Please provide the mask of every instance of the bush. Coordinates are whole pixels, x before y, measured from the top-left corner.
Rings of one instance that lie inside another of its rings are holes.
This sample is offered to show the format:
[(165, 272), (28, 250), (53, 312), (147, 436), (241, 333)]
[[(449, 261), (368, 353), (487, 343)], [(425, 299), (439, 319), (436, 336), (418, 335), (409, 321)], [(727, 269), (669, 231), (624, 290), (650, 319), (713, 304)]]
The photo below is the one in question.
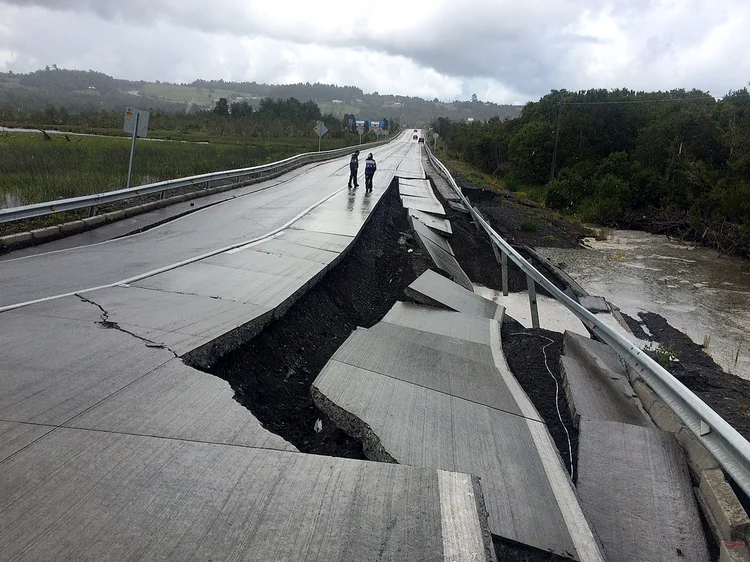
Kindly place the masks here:
[(527, 219), (527, 220), (522, 221), (519, 226), (520, 230), (530, 232), (535, 232), (537, 229), (537, 225), (535, 221)]

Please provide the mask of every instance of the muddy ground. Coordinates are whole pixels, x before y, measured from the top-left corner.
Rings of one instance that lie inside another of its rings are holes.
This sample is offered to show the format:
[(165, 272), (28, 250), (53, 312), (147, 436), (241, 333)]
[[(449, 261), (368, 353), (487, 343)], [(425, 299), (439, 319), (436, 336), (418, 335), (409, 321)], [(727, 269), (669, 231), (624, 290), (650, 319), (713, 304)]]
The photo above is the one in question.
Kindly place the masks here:
[[(661, 359), (664, 367), (715, 411), (747, 439), (750, 439), (750, 381), (728, 374), (705, 353), (701, 346), (695, 343), (689, 337), (673, 327), (660, 315), (653, 313), (640, 313), (638, 320), (624, 315), (631, 330), (641, 339), (654, 342), (654, 348), (661, 344), (666, 353), (650, 354), (657, 360)], [(668, 355), (672, 355), (677, 361), (669, 361)], [(647, 328), (650, 336), (643, 330), (642, 325)]]

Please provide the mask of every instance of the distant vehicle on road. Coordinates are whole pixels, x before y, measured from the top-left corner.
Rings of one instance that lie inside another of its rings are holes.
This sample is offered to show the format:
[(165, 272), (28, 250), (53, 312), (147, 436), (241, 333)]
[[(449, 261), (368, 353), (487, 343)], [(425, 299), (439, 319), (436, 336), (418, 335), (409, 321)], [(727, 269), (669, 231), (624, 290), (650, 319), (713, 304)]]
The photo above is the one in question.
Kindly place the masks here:
[(418, 130), (416, 129), (414, 129), (413, 132), (418, 132)]
[(420, 143), (424, 143), (424, 137), (420, 137), (418, 141)]
[(414, 135), (413, 138), (413, 140), (417, 140), (418, 139), (418, 135)]

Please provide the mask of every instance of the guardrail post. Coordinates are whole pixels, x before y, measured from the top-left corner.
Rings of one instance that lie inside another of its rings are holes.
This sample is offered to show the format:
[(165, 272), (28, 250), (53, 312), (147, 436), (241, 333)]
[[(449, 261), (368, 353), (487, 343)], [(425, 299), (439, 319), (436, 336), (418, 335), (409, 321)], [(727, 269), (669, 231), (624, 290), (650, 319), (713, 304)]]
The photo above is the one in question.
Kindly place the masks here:
[(164, 192), (163, 190), (159, 192), (159, 200), (163, 200), (164, 198), (165, 190)]
[(527, 283), (531, 313), (532, 327), (535, 328), (539, 328), (540, 326), (538, 311), (535, 281), (527, 274)]
[(507, 255), (505, 252), (501, 252), (501, 266), (502, 286), (503, 296), (508, 296), (509, 292), (508, 271), (507, 259)]
[(97, 206), (90, 206), (88, 209), (88, 217), (92, 217), (95, 216), (98, 209)]

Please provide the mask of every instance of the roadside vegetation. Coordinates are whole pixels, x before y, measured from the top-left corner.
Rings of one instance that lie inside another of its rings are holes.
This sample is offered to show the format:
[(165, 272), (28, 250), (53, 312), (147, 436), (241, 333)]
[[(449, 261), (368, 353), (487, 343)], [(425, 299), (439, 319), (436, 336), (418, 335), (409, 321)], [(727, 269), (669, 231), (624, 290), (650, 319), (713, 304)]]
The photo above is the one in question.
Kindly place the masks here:
[[(300, 102), (293, 98), (286, 100), (263, 99), (257, 112), (246, 102), (230, 104), (226, 98), (220, 98), (213, 110), (187, 114), (157, 110), (149, 116), (149, 139), (138, 139), (133, 171), (133, 185), (137, 185), (216, 171), (254, 166), (280, 160), (297, 154), (318, 151), (318, 139), (312, 129), (316, 121), (323, 120), (329, 130), (322, 142), (323, 151), (359, 144), (359, 135), (348, 129), (342, 120), (331, 115), (322, 115), (314, 102)], [(122, 131), (123, 113), (113, 111), (89, 111), (71, 114), (66, 109), (50, 106), (43, 110), (0, 109), (0, 125), (40, 129), (38, 133), (0, 132), (0, 208), (102, 192), (126, 187), (131, 138)], [(100, 136), (46, 134), (42, 131), (54, 129), (79, 133), (92, 133)], [(373, 142), (378, 138), (372, 133), (363, 134), (362, 142)], [(179, 141), (183, 142), (157, 142), (153, 139)]]
[[(47, 141), (42, 133), (11, 133), (0, 133), (0, 207), (16, 206), (102, 192), (122, 188), (126, 186), (131, 139), (70, 135), (68, 142), (63, 135), (50, 135)], [(229, 142), (219, 139), (212, 142), (157, 142), (145, 140), (138, 141), (133, 169), (133, 185), (137, 185), (216, 171), (254, 166), (317, 150), (317, 139), (264, 139), (247, 142)], [(326, 148), (332, 149), (346, 146), (344, 139), (335, 139), (326, 143)]]
[(518, 119), (468, 123), (439, 118), (433, 125), (449, 156), (502, 182), (508, 190), (522, 193), (583, 221), (626, 228), (635, 228), (692, 239), (728, 253), (750, 257), (750, 94), (746, 88), (716, 99), (704, 92), (679, 90), (651, 93), (622, 90), (592, 90), (581, 92), (554, 91), (537, 101), (526, 105)]

